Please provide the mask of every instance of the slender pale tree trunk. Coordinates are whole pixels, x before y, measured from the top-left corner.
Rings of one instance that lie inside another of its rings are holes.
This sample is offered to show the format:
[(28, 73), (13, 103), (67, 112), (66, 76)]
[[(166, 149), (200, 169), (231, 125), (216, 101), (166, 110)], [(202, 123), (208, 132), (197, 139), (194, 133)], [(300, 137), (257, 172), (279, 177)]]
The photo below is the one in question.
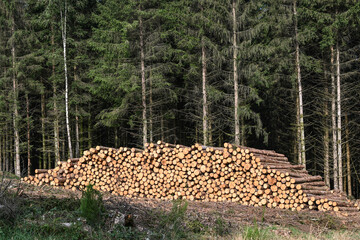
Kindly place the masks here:
[(42, 168), (44, 168), (45, 169), (47, 165), (46, 154), (46, 141), (45, 124), (45, 95), (44, 90), (41, 90), (41, 125), (42, 143)]
[[(296, 148), (298, 164), (301, 164), (301, 155), (302, 157), (301, 150), (301, 140), (300, 142), (301, 136), (300, 125), (300, 121), (299, 104), (299, 96), (297, 93), (296, 98), (296, 108), (297, 112), (296, 119), (296, 132), (297, 136), (296, 141)], [(298, 89), (297, 90), (298, 92)]]
[(55, 75), (55, 60), (54, 58), (55, 50), (54, 33), (53, 24), (51, 24), (51, 38), (52, 54), (53, 54), (52, 61), (52, 74), (53, 94), (53, 99), (54, 119), (54, 141), (55, 163), (56, 163), (60, 161), (60, 152), (59, 133), (59, 121), (58, 117), (57, 98), (57, 89)]
[(76, 143), (75, 156), (78, 157), (80, 156), (80, 143), (79, 126), (79, 115), (78, 106), (76, 103), (75, 108), (75, 115), (76, 113), (75, 120), (75, 127), (76, 139)]
[(203, 106), (203, 119), (202, 117), (203, 123), (203, 143), (204, 145), (208, 145), (208, 120), (207, 101), (207, 95), (206, 84), (207, 86), (206, 77), (206, 70), (207, 66), (206, 59), (206, 53), (204, 41), (204, 37), (203, 36), (201, 41), (202, 57), (202, 86)]
[(31, 164), (30, 141), (30, 117), (29, 100), (28, 93), (25, 94), (26, 101), (26, 105), (27, 121), (27, 175), (30, 175), (31, 168)]
[[(147, 142), (147, 115), (146, 92), (146, 88), (145, 69), (145, 57), (144, 53), (143, 26), (142, 18), (143, 17), (139, 16), (139, 20), (140, 40), (140, 52), (141, 72), (141, 76), (142, 96), (142, 107), (143, 107), (142, 111), (143, 139), (143, 143), (144, 147)], [(141, 12), (141, 6), (140, 8), (139, 6), (140, 10)]]
[(338, 172), (338, 162), (337, 143), (337, 139), (336, 112), (336, 87), (334, 71), (334, 49), (332, 45), (330, 49), (331, 51), (331, 76), (332, 96), (331, 108), (332, 122), (332, 134), (333, 160), (333, 171), (334, 185), (334, 189), (339, 189)]
[(8, 128), (8, 125), (7, 128), (5, 130), (4, 146), (5, 156), (4, 160), (5, 162), (5, 168), (4, 168), (6, 172), (9, 172), (9, 165), (10, 165), (9, 163), (11, 158), (9, 156), (11, 149), (10, 150), (10, 145), (11, 143), (9, 141), (9, 133), (8, 129), (10, 129), (12, 128)]
[(336, 47), (336, 68), (337, 88), (337, 136), (337, 140), (338, 160), (339, 182), (339, 190), (343, 191), (343, 182), (342, 161), (342, 146), (341, 125), (341, 88), (340, 67), (340, 57), (339, 46), (337, 42)]
[(351, 167), (351, 158), (349, 142), (349, 134), (348, 117), (346, 113), (345, 115), (345, 124), (346, 130), (345, 128), (346, 140), (346, 150), (347, 168), (347, 183), (348, 189), (347, 187), (348, 192), (348, 196), (352, 196), (352, 191), (351, 170), (350, 165)]
[[(75, 156), (78, 157), (80, 156), (80, 145), (79, 128), (79, 117), (78, 104), (76, 104), (75, 107), (75, 129), (76, 139), (75, 152)], [(78, 81), (77, 68), (75, 64), (74, 66), (74, 80), (75, 82)]]
[[(328, 105), (328, 87), (326, 84), (325, 91), (324, 111), (324, 135), (323, 139), (324, 155), (324, 176), (325, 184), (330, 187), (330, 181), (329, 162), (329, 137), (328, 118), (329, 114)], [(325, 74), (325, 80), (327, 79)], [(326, 83), (327, 85), (327, 80)]]
[(91, 113), (90, 102), (89, 104), (89, 109), (88, 124), (87, 133), (88, 137), (87, 135), (88, 139), (88, 148), (90, 149), (92, 145), (92, 141), (91, 136), (92, 138), (91, 129)]
[(300, 138), (301, 148), (298, 150), (301, 151), (301, 161), (300, 163), (306, 166), (305, 138), (304, 127), (304, 122), (303, 103), (302, 82), (301, 78), (300, 59), (300, 51), (298, 39), (297, 13), (296, 6), (297, 2), (298, 1), (294, 0), (293, 5), (294, 17), (295, 25), (294, 23), (295, 29), (295, 38), (296, 52), (295, 50), (296, 58), (296, 62), (297, 82), (298, 86), (299, 104), (299, 118)]
[(149, 86), (149, 138), (150, 142), (153, 142), (153, 105), (152, 88), (152, 73), (150, 68)]
[(164, 141), (164, 122), (163, 115), (162, 113), (160, 121), (161, 135), (161, 141)]
[(238, 53), (237, 40), (237, 33), (236, 35), (237, 27), (236, 6), (236, 0), (233, 0), (232, 5), (232, 10), (233, 30), (233, 71), (234, 91), (234, 116), (235, 136), (235, 144), (238, 145), (240, 144), (240, 129), (239, 110), (239, 94), (238, 79), (237, 58)]
[(61, 26), (63, 45), (63, 55), (64, 63), (65, 83), (65, 106), (66, 124), (67, 134), (69, 153), (69, 157), (73, 159), (72, 145), (70, 132), (69, 109), (69, 96), (68, 98), (69, 91), (68, 82), (67, 61), (67, 56), (66, 52), (67, 42), (67, 32), (66, 28), (67, 22), (67, 7), (66, 2), (65, 0), (64, 7), (64, 18), (63, 15), (62, 10), (60, 10), (61, 18)]
[(14, 134), (15, 156), (14, 167), (15, 169), (15, 175), (19, 177), (21, 176), (20, 163), (20, 145), (19, 128), (18, 119), (19, 121), (18, 104), (18, 85), (16, 75), (16, 53), (14, 37), (15, 31), (15, 20), (13, 12), (11, 15), (11, 35), (13, 36), (11, 39), (11, 43), (12, 65), (12, 70), (13, 92), (13, 106), (14, 110), (13, 115), (13, 124)]

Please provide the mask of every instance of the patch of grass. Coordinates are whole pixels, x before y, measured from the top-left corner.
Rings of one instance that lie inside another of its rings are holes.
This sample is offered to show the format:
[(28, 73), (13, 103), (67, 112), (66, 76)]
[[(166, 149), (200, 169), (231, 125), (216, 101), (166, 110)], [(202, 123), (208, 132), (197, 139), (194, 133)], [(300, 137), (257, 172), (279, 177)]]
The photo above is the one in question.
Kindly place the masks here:
[(188, 235), (188, 233), (185, 229), (185, 216), (187, 209), (188, 204), (186, 201), (178, 199), (178, 200), (173, 201), (173, 204), (171, 212), (162, 216), (162, 219), (160, 223), (160, 230), (159, 234), (165, 237), (165, 239), (170, 239), (174, 240), (181, 239), (186, 239)]
[(246, 227), (243, 232), (243, 238), (247, 240), (259, 240), (268, 239), (270, 236), (270, 234), (267, 228), (265, 228), (259, 227), (256, 221), (254, 221), (254, 225), (252, 226)]
[(223, 236), (227, 234), (229, 234), (229, 230), (227, 225), (225, 221), (224, 222), (223, 218), (218, 217), (215, 221), (214, 230), (216, 234), (216, 235)]

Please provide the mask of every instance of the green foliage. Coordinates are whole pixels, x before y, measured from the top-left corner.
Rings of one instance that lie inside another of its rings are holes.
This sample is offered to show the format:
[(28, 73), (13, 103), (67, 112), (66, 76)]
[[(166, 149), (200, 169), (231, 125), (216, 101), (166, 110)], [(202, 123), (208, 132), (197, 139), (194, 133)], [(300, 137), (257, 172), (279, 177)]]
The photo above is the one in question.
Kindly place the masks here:
[(160, 228), (160, 233), (164, 234), (166, 240), (167, 239), (174, 239), (174, 240), (187, 238), (188, 234), (188, 233), (185, 228), (185, 224), (186, 216), (185, 216), (187, 209), (188, 203), (183, 200), (179, 199), (173, 201), (173, 204), (171, 212), (161, 217)]
[(246, 240), (261, 240), (268, 239), (269, 235), (268, 229), (264, 228), (258, 226), (257, 222), (254, 219), (254, 223), (253, 226), (246, 227), (243, 232), (243, 238)]
[(215, 221), (215, 225), (214, 228), (216, 234), (222, 236), (223, 236), (229, 233), (228, 226), (224, 220), (222, 218), (218, 217)]
[(104, 207), (102, 200), (102, 196), (100, 192), (94, 189), (92, 185), (90, 185), (92, 184), (88, 185), (85, 191), (83, 192), (80, 205), (80, 211), (82, 216), (86, 219), (89, 224), (94, 226), (102, 224), (103, 215), (105, 210)]

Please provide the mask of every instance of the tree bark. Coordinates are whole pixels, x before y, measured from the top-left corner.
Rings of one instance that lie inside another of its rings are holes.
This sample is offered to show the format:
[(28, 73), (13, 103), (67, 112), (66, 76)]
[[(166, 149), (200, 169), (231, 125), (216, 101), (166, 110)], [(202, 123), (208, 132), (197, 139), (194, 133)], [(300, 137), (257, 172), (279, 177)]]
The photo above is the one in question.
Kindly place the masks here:
[(352, 189), (351, 172), (351, 167), (350, 169), (351, 163), (351, 158), (349, 142), (349, 134), (348, 117), (346, 113), (345, 115), (345, 124), (346, 130), (345, 128), (346, 140), (346, 150), (347, 168), (347, 184), (348, 196), (352, 196)]
[(343, 183), (342, 162), (342, 146), (341, 125), (341, 88), (340, 67), (340, 55), (338, 42), (337, 41), (336, 48), (336, 67), (337, 87), (337, 144), (338, 156), (339, 186), (339, 190), (343, 191)]
[[(143, 143), (144, 147), (147, 142), (147, 116), (146, 92), (146, 88), (145, 69), (145, 60), (144, 49), (143, 30), (143, 24), (141, 14), (139, 17), (139, 21), (140, 41), (140, 52), (141, 72), (141, 76), (142, 96), (142, 108), (143, 106), (142, 113), (143, 133)], [(139, 6), (139, 10), (141, 11), (141, 6)]]
[[(329, 188), (330, 186), (330, 182), (329, 163), (329, 137), (328, 118), (329, 114), (328, 107), (328, 91), (327, 80), (326, 82), (325, 92), (324, 111), (324, 135), (323, 139), (324, 155), (324, 177), (325, 183)], [(325, 80), (327, 79), (325, 74)]]
[(204, 145), (208, 145), (208, 120), (207, 101), (207, 97), (206, 84), (207, 86), (206, 77), (206, 67), (207, 69), (206, 60), (206, 54), (205, 49), (204, 38), (203, 36), (201, 41), (202, 61), (202, 86), (203, 106), (203, 118), (202, 116), (203, 124), (203, 143)]
[(68, 82), (67, 61), (66, 49), (67, 45), (67, 32), (66, 28), (67, 16), (67, 7), (66, 2), (65, 0), (64, 15), (64, 19), (62, 15), (63, 15), (62, 10), (60, 10), (61, 18), (61, 26), (63, 45), (63, 55), (64, 63), (65, 83), (65, 106), (66, 124), (67, 134), (69, 153), (69, 158), (73, 158), (72, 147), (70, 131), (69, 112), (69, 101), (68, 97), (69, 91), (68, 86)]
[[(59, 121), (58, 117), (57, 98), (57, 89), (55, 77), (55, 60), (53, 56), (52, 61), (52, 73), (53, 95), (54, 123), (54, 140), (55, 160), (56, 164), (60, 159), (60, 152), (59, 133)], [(55, 51), (54, 32), (53, 25), (52, 23), (51, 26), (51, 37), (52, 53), (54, 57)]]
[(30, 140), (30, 117), (29, 100), (28, 93), (25, 94), (26, 101), (26, 105), (27, 121), (27, 175), (30, 175), (31, 171), (31, 163)]
[(303, 103), (302, 82), (301, 78), (300, 59), (300, 52), (298, 38), (297, 14), (296, 6), (297, 2), (298, 1), (294, 0), (293, 5), (295, 25), (295, 38), (296, 52), (295, 50), (296, 56), (296, 63), (297, 81), (298, 85), (299, 105), (299, 119), (300, 137), (301, 149), (298, 150), (301, 151), (301, 160), (300, 164), (302, 164), (306, 166), (305, 137), (304, 128), (304, 122)]
[[(76, 138), (75, 153), (75, 157), (79, 157), (80, 155), (80, 145), (79, 128), (79, 117), (78, 104), (76, 104), (75, 107), (75, 130)], [(77, 70), (77, 68), (75, 64), (74, 67), (74, 80), (75, 82), (78, 81)]]
[(234, 116), (235, 136), (235, 144), (238, 145), (240, 144), (240, 129), (239, 110), (239, 93), (238, 80), (237, 59), (238, 52), (237, 45), (237, 36), (236, 32), (237, 28), (236, 9), (236, 0), (233, 0), (232, 5), (233, 35), (233, 70), (234, 90)]
[(153, 142), (153, 106), (152, 89), (152, 76), (151, 69), (150, 69), (149, 86), (149, 138), (150, 142)]
[(15, 175), (19, 177), (21, 176), (20, 163), (20, 145), (19, 128), (18, 119), (19, 121), (18, 104), (18, 85), (16, 75), (16, 50), (14, 38), (15, 30), (15, 22), (14, 13), (12, 13), (11, 16), (11, 35), (14, 37), (11, 37), (11, 43), (12, 65), (12, 71), (13, 93), (13, 115), (13, 124), (14, 134), (15, 156), (14, 166), (15, 170)]
[(42, 143), (42, 164), (39, 164), (43, 166), (41, 167), (45, 169), (47, 165), (46, 154), (46, 144), (45, 121), (45, 95), (44, 90), (41, 90), (41, 125)]
[(334, 189), (337, 190), (339, 189), (338, 172), (338, 162), (337, 143), (337, 139), (336, 118), (336, 87), (334, 71), (334, 49), (332, 45), (330, 49), (331, 51), (331, 76), (332, 96), (331, 108), (332, 114), (332, 133), (333, 141), (332, 139), (333, 151), (333, 171), (334, 185)]
[(79, 115), (78, 106), (76, 103), (75, 108), (75, 115), (76, 113), (75, 120), (75, 124), (76, 140), (76, 144), (75, 155), (76, 157), (80, 157), (80, 144), (79, 127)]
[(91, 111), (90, 102), (89, 104), (89, 113), (88, 120), (87, 133), (88, 137), (87, 135), (88, 139), (88, 148), (90, 149), (92, 145), (92, 141), (91, 136), (92, 138), (91, 129)]

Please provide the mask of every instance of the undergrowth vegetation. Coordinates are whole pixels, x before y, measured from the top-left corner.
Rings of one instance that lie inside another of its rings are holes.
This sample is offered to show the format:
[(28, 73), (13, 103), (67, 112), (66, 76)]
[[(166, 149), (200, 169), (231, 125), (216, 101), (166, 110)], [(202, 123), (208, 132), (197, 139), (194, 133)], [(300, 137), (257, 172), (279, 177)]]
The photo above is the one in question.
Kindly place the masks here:
[[(306, 233), (294, 228), (294, 229), (268, 225), (264, 221), (264, 211), (258, 223), (254, 218), (253, 224), (245, 226), (231, 224), (219, 214), (211, 219), (206, 218), (188, 210), (188, 202), (181, 200), (173, 201), (172, 208), (168, 211), (160, 209), (142, 210), (134, 215), (133, 213), (120, 212), (120, 208), (115, 210), (115, 215), (113, 206), (111, 210), (103, 201), (100, 193), (89, 186), (79, 199), (75, 197), (69, 198), (43, 197), (33, 198), (21, 194), (21, 187), (15, 186), (13, 182), (0, 177), (0, 240), (17, 239), (21, 240), (36, 239), (50, 239), (54, 240), (61, 239), (126, 239), (141, 240), (146, 239), (153, 240), (208, 239), (228, 240), (233, 239), (257, 240), (274, 239), (278, 240), (287, 239), (360, 239), (360, 232), (343, 231), (337, 228), (333, 231), (315, 232)], [(334, 224), (335, 220), (331, 218), (319, 220)], [(131, 224), (127, 224), (127, 220), (131, 220)], [(115, 217), (121, 215), (121, 218)]]

